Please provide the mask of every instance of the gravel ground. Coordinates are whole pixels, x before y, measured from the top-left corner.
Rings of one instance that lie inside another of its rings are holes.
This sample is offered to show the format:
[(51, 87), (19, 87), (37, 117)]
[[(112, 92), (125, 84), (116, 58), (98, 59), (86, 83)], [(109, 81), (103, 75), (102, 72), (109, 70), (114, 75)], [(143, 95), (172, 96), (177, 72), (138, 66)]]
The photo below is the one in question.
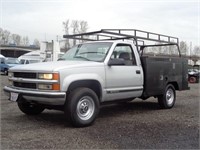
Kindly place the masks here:
[(28, 116), (22, 113), (17, 107), (16, 103), (8, 101), (8, 97), (3, 94), (2, 90), (3, 86), (7, 84), (7, 76), (2, 75), (1, 78), (1, 125), (1, 150), (8, 149), (199, 149), (199, 92), (200, 94), (199, 84), (190, 84), (191, 90), (179, 92), (177, 92), (177, 100), (174, 108), (167, 110), (159, 109), (156, 99), (151, 98), (146, 101), (144, 101), (137, 99), (130, 103), (126, 104), (115, 104), (102, 106), (100, 113), (93, 126), (82, 128), (73, 128), (68, 122), (64, 120), (64, 113), (60, 111), (50, 110), (46, 110), (41, 114), (37, 116)]

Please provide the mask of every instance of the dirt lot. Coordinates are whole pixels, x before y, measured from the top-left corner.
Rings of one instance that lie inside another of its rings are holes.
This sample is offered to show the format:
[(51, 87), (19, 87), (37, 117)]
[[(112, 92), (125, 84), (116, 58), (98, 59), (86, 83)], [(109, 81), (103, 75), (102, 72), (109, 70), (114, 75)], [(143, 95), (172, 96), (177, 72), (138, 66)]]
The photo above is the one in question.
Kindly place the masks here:
[(2, 91), (3, 86), (7, 84), (7, 76), (2, 75), (1, 80), (1, 149), (101, 149), (99, 148), (108, 149), (168, 149), (199, 149), (199, 103), (200, 99), (199, 94), (199, 84), (190, 84), (191, 90), (182, 92), (177, 92), (177, 100), (174, 108), (167, 110), (159, 109), (156, 99), (152, 98), (145, 101), (137, 99), (130, 103), (126, 104), (114, 104), (101, 107), (100, 113), (94, 125), (86, 128), (73, 128), (68, 122), (64, 120), (64, 113), (59, 111), (51, 110), (45, 110), (41, 115), (35, 116), (28, 116), (22, 113), (18, 108), (16, 103), (8, 101), (7, 98)]

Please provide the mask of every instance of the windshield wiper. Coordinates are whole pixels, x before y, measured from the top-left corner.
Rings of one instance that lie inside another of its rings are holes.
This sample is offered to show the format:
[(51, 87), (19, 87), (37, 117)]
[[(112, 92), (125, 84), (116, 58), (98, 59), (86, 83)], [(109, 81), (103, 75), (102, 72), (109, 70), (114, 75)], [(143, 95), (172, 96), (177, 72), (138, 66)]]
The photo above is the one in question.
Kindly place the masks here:
[(79, 58), (84, 59), (88, 61), (92, 61), (91, 60), (85, 57), (81, 56), (74, 56), (74, 58)]
[(66, 60), (63, 58), (59, 58), (57, 61)]
[(101, 54), (105, 54), (107, 53), (99, 52), (93, 51), (95, 52), (83, 52), (78, 54), (85, 54), (92, 53)]

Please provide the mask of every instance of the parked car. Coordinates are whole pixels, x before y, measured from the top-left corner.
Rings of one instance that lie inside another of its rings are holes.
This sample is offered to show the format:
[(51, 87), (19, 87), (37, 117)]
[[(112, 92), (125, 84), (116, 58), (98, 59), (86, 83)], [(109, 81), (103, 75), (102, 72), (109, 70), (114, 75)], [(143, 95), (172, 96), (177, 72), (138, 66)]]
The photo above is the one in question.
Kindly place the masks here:
[(188, 69), (188, 79), (189, 83), (199, 83), (200, 75), (200, 71), (197, 69)]
[(20, 59), (20, 64), (29, 64), (43, 62), (41, 60), (37, 59)]
[(8, 75), (8, 72), (9, 68), (13, 67), (20, 64), (19, 60), (16, 58), (9, 57), (5, 57), (5, 58), (2, 57), (0, 58), (1, 62), (0, 60), (1, 64), (0, 62), (1, 73), (2, 72), (6, 75)]

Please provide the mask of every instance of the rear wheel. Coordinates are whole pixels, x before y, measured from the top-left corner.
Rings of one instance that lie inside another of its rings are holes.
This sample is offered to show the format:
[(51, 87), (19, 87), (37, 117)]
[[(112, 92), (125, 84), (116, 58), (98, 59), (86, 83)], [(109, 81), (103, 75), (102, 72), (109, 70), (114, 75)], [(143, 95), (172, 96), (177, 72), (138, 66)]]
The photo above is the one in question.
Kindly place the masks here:
[(172, 108), (174, 106), (176, 98), (176, 94), (175, 89), (173, 85), (169, 84), (170, 85), (167, 85), (165, 89), (164, 94), (159, 96), (158, 98), (158, 102), (161, 108), (168, 109)]
[(99, 101), (97, 96), (96, 93), (92, 90), (88, 88), (77, 88), (71, 92), (67, 98), (67, 101), (65, 105), (65, 114), (69, 120), (74, 126), (79, 127), (88, 126), (92, 124), (94, 122), (99, 111)]
[(45, 108), (38, 104), (32, 104), (28, 102), (23, 101), (19, 101), (18, 104), (19, 109), (24, 113), (28, 115), (37, 115), (44, 111)]

